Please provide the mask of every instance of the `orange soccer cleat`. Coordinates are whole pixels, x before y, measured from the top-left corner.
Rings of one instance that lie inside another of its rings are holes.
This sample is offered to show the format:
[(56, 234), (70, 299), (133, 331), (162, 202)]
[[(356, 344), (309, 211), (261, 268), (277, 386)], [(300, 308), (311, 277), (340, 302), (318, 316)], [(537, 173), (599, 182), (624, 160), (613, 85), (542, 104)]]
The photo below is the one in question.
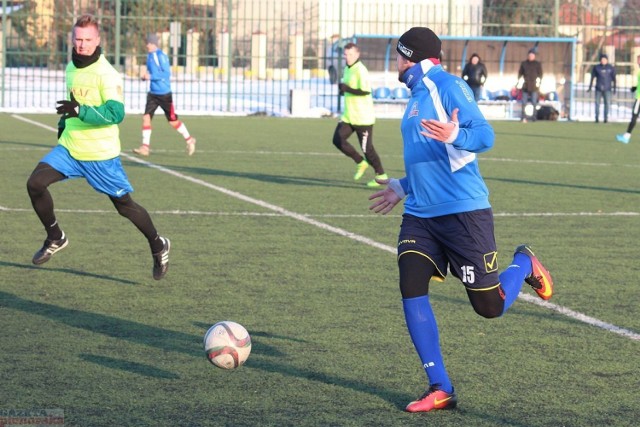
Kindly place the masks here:
[(434, 410), (452, 409), (456, 407), (457, 403), (457, 397), (454, 390), (452, 390), (451, 394), (439, 389), (440, 384), (434, 384), (429, 387), (419, 399), (408, 404), (405, 410), (408, 412), (426, 412)]
[(526, 255), (530, 258), (532, 265), (532, 272), (530, 276), (524, 279), (543, 300), (549, 300), (553, 293), (553, 281), (551, 276), (547, 269), (542, 265), (533, 252), (527, 245), (522, 245), (517, 247), (515, 253), (522, 253)]

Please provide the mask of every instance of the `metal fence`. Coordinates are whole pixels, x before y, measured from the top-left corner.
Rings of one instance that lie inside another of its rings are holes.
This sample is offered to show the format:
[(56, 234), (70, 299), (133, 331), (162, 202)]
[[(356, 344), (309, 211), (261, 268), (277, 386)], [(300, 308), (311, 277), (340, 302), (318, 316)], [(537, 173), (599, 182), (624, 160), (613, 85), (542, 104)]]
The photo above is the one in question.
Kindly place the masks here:
[[(152, 31), (160, 36), (161, 47), (172, 60), (172, 86), (177, 107), (181, 114), (254, 114), (287, 115), (291, 112), (312, 115), (334, 114), (340, 110), (340, 100), (335, 83), (343, 66), (340, 48), (345, 39), (358, 35), (363, 44), (363, 61), (370, 69), (376, 86), (397, 86), (393, 50), (390, 56), (388, 42), (412, 26), (428, 26), (450, 39), (443, 44), (443, 65), (457, 75), (472, 51), (479, 51), (490, 72), (487, 87), (510, 91), (515, 84), (517, 69), (530, 47), (538, 46), (547, 82), (567, 85), (562, 100), (565, 115), (573, 119), (591, 119), (594, 109), (592, 94), (586, 94), (591, 67), (597, 63), (599, 53), (605, 52), (617, 69), (619, 88), (631, 87), (636, 58), (640, 51), (640, 11), (626, 5), (618, 9), (603, 1), (601, 8), (583, 6), (579, 3), (554, 0), (528, 1), (517, 7), (504, 7), (515, 2), (483, 0), (452, 1), (382, 0), (42, 0), (20, 1), (0, 0), (0, 111), (52, 111), (56, 100), (65, 96), (64, 69), (71, 56), (70, 28), (82, 13), (92, 13), (100, 20), (102, 45), (105, 55), (125, 76), (125, 97), (128, 112), (142, 112), (148, 83), (141, 81), (147, 52), (143, 40)], [(632, 97), (628, 90), (619, 90), (614, 97), (610, 120), (628, 120)], [(562, 47), (545, 50), (545, 38), (575, 38), (571, 53)], [(484, 42), (485, 37), (522, 37), (526, 42), (506, 45), (499, 41)], [(396, 114), (398, 110), (385, 106), (381, 113)]]

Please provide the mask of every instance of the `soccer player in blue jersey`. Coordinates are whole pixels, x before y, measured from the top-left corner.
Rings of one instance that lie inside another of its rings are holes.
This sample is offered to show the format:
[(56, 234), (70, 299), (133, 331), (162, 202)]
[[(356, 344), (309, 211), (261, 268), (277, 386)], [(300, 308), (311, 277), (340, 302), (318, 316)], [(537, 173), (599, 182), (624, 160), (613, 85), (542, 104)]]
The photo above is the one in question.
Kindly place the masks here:
[(142, 143), (140, 147), (133, 150), (136, 154), (149, 157), (150, 149), (152, 128), (151, 123), (156, 110), (161, 107), (170, 125), (179, 133), (183, 136), (186, 146), (186, 152), (190, 157), (195, 151), (196, 139), (190, 134), (185, 124), (179, 118), (175, 111), (173, 100), (170, 80), (171, 76), (171, 68), (168, 56), (158, 47), (159, 41), (157, 34), (148, 34), (146, 41), (146, 45), (148, 53), (146, 64), (147, 70), (142, 80), (147, 80), (151, 83), (147, 97), (142, 128)]
[(167, 274), (170, 246), (170, 240), (159, 235), (147, 211), (129, 196), (133, 189), (124, 170), (119, 157), (121, 149), (118, 124), (125, 118), (121, 75), (107, 60), (101, 51), (99, 27), (96, 19), (90, 15), (82, 15), (72, 28), (72, 60), (65, 69), (66, 84), (70, 99), (58, 101), (57, 113), (61, 115), (58, 125), (58, 144), (38, 164), (27, 181), (27, 189), (33, 207), (45, 229), (47, 237), (41, 249), (34, 254), (32, 262), (37, 265), (47, 262), (53, 255), (67, 246), (69, 241), (56, 219), (53, 200), (48, 188), (51, 184), (71, 178), (84, 178), (97, 191), (108, 196), (119, 214), (131, 221), (148, 240), (153, 258), (153, 278), (159, 281)]
[(445, 367), (439, 343), (439, 333), (429, 297), (429, 280), (444, 281), (448, 271), (463, 283), (473, 309), (486, 319), (502, 316), (516, 299), (524, 282), (528, 283), (542, 299), (547, 300), (553, 295), (553, 279), (526, 244), (516, 247), (512, 263), (499, 274), (492, 212), (488, 197), (488, 190), (480, 173), (476, 154), (489, 150), (494, 142), (494, 131), (481, 113), (467, 84), (460, 78), (446, 72), (440, 64), (441, 41), (433, 31), (424, 27), (414, 27), (402, 35), (397, 44), (397, 67), (400, 79), (412, 92), (401, 125), (404, 146), (405, 178), (382, 181), (386, 188), (371, 195), (371, 210), (385, 215), (404, 199), (404, 211), (398, 243), (399, 282), (407, 328), (428, 378), (428, 386), (424, 394), (405, 408), (409, 412), (423, 412), (457, 407), (457, 397)]

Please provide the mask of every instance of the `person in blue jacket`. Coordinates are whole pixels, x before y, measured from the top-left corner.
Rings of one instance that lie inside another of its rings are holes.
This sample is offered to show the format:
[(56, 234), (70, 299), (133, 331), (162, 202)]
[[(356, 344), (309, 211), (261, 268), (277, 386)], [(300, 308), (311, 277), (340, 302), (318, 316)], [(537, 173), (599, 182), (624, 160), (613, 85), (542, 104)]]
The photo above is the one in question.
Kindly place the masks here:
[(611, 96), (616, 90), (616, 72), (614, 67), (608, 61), (608, 56), (605, 54), (601, 54), (599, 64), (595, 65), (592, 70), (590, 83), (587, 92), (590, 92), (595, 80), (595, 122), (599, 123), (599, 109), (602, 100), (604, 109), (603, 113), (604, 123), (608, 123), (608, 115), (611, 102)]
[(406, 84), (412, 93), (401, 123), (406, 177), (381, 181), (387, 187), (370, 196), (372, 212), (387, 214), (404, 199), (404, 211), (397, 247), (400, 291), (407, 328), (427, 376), (428, 386), (423, 395), (406, 406), (407, 412), (423, 412), (457, 407), (457, 395), (445, 368), (439, 342), (439, 332), (429, 298), (429, 280), (444, 281), (448, 271), (463, 283), (473, 309), (482, 317), (491, 318), (502, 316), (516, 299), (524, 282), (528, 283), (543, 300), (549, 299), (553, 291), (552, 277), (527, 245), (517, 246), (512, 262), (502, 273), (498, 272), (497, 250), (494, 234), (494, 221), (487, 187), (480, 173), (477, 154), (491, 149), (494, 143), (494, 131), (481, 113), (467, 84), (459, 77), (447, 73), (440, 64), (441, 41), (433, 31), (425, 27), (413, 27), (403, 34), (397, 44), (397, 67), (400, 81)]
[(190, 134), (186, 126), (178, 117), (175, 111), (172, 95), (170, 80), (171, 76), (171, 68), (169, 60), (167, 56), (158, 46), (159, 40), (157, 35), (152, 33), (147, 36), (146, 43), (148, 54), (146, 64), (147, 71), (142, 79), (150, 81), (150, 88), (147, 97), (142, 128), (142, 143), (140, 147), (133, 150), (134, 153), (144, 156), (149, 156), (152, 130), (151, 124), (154, 114), (158, 107), (162, 109), (170, 125), (175, 129), (183, 136), (186, 146), (186, 152), (190, 157), (195, 151), (196, 139)]

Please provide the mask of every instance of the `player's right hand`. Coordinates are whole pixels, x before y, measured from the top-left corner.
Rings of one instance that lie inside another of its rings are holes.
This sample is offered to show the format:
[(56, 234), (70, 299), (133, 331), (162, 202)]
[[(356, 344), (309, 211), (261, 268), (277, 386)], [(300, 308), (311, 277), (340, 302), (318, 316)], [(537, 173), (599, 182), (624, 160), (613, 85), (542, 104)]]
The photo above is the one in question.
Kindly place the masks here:
[(66, 118), (78, 117), (80, 105), (76, 100), (72, 92), (71, 92), (70, 96), (70, 100), (63, 100), (57, 101), (57, 105), (56, 110), (57, 114), (61, 114)]
[[(381, 190), (369, 196), (369, 200), (374, 201), (369, 208), (371, 210), (375, 213), (379, 213), (385, 215), (391, 211), (402, 199), (391, 187), (387, 186), (384, 190)], [(376, 179), (376, 182), (383, 184), (387, 184), (390, 180), (382, 180)]]

